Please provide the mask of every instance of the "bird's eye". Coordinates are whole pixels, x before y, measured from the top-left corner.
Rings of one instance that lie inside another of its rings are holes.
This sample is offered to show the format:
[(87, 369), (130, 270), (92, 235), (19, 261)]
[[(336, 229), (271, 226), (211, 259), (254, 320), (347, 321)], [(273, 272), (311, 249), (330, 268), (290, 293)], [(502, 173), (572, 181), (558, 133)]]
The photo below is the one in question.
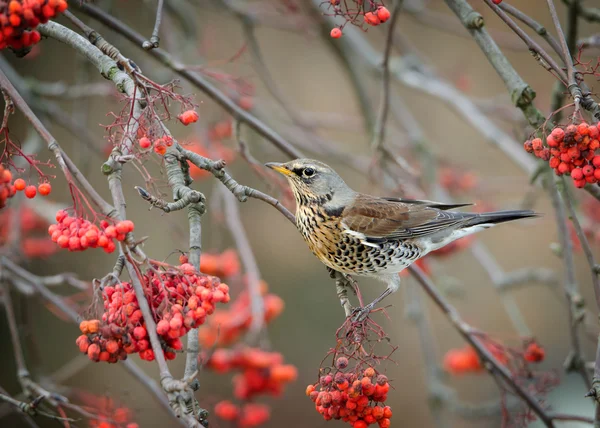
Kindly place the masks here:
[(303, 175), (306, 177), (310, 177), (314, 175), (316, 171), (315, 170), (314, 168), (308, 167), (303, 170)]

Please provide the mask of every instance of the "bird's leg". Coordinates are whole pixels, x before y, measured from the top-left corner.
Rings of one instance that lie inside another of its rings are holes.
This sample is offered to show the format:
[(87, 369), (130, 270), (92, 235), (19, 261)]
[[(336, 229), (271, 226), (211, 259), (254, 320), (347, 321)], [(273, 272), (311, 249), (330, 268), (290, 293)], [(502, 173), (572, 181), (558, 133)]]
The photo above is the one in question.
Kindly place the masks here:
[(353, 313), (353, 322), (360, 322), (364, 321), (371, 311), (384, 299), (391, 294), (398, 290), (400, 283), (400, 278), (398, 274), (393, 274), (388, 277), (381, 279), (387, 279), (388, 285), (386, 289), (382, 294), (367, 305), (361, 308), (356, 308)]
[(328, 270), (331, 278), (335, 279), (336, 286), (336, 290), (340, 303), (344, 310), (346, 317), (350, 316), (352, 313), (352, 308), (348, 296), (348, 288), (352, 288), (351, 284), (347, 277), (342, 273), (328, 267)]

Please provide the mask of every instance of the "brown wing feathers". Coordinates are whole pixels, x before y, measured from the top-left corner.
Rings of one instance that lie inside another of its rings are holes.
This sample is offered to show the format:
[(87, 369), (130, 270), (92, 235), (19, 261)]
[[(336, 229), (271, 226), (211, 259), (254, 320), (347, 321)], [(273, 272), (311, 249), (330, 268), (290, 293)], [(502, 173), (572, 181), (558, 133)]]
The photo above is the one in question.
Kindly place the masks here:
[(364, 235), (367, 242), (380, 243), (390, 240), (409, 239), (432, 234), (444, 229), (465, 222), (476, 214), (458, 213), (444, 211), (453, 208), (468, 205), (464, 204), (448, 205), (430, 201), (423, 201), (403, 200), (388, 198), (379, 198), (366, 195), (359, 195), (353, 204), (347, 207), (342, 216), (344, 225), (351, 231)]
[(360, 194), (353, 203), (346, 207), (342, 215), (344, 226), (352, 233), (359, 233), (367, 242), (376, 244), (385, 242), (389, 240), (398, 240), (416, 238), (434, 234), (438, 232), (456, 227), (467, 227), (482, 224), (493, 224), (528, 217), (534, 217), (538, 215), (532, 211), (521, 210), (485, 213), (481, 214), (454, 212), (446, 211), (451, 209), (473, 204), (446, 204), (430, 201), (408, 200), (389, 198), (381, 198)]

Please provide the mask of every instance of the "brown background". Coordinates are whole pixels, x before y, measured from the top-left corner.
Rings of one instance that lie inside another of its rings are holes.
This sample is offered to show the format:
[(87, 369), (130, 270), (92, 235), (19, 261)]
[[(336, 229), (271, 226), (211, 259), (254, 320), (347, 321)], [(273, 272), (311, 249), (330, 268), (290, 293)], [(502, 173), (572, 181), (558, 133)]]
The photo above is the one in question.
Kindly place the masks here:
[[(267, 426), (327, 426), (304, 395), (305, 386), (315, 380), (320, 361), (334, 342), (334, 333), (343, 319), (332, 284), (321, 264), (310, 254), (297, 231), (274, 209), (254, 200), (239, 206), (263, 277), (288, 304), (284, 313), (269, 329), (271, 344), (299, 369), (300, 378), (280, 400), (265, 400), (274, 404), (273, 418)], [(340, 114), (354, 125), (352, 132), (326, 131), (321, 135), (341, 143), (346, 151), (369, 154), (369, 134), (362, 131), (359, 106), (344, 72), (328, 44), (315, 36), (265, 28), (257, 31), (266, 62), (284, 94), (302, 111)], [(528, 177), (443, 103), (422, 93), (394, 84), (394, 96), (401, 96), (410, 107), (436, 152), (443, 153), (444, 158), (478, 174), (485, 192), (485, 199), (499, 206), (519, 203), (528, 186)], [(466, 78), (468, 95), (479, 99), (497, 97), (499, 104), (509, 100), (502, 82), (472, 40), (417, 23), (409, 16), (401, 16), (397, 29), (406, 35), (442, 76), (454, 82)], [(395, 389), (390, 395), (394, 426), (422, 427), (434, 426), (428, 409), (425, 370), (416, 329), (403, 315), (403, 292), (390, 298), (390, 320), (381, 320), (392, 340), (399, 348), (387, 370)], [(551, 294), (545, 286), (535, 285), (512, 292), (530, 327), (548, 352), (540, 368), (559, 371), (564, 383), (551, 397), (556, 409), (591, 415), (590, 405), (582, 399), (585, 391), (579, 378), (563, 375), (560, 368), (570, 348), (565, 303), (560, 292)], [(435, 265), (436, 279), (446, 274), (459, 280), (465, 295), (451, 299), (466, 320), (482, 329), (516, 344), (517, 338), (485, 272), (467, 250)], [(556, 241), (554, 218), (545, 194), (535, 208), (547, 214), (539, 220), (493, 229), (480, 236), (506, 271), (527, 266), (551, 267), (562, 279), (562, 262), (551, 253), (549, 244)], [(121, 399), (136, 412), (136, 419), (142, 427), (170, 426), (170, 421), (145, 392), (119, 365), (90, 364), (66, 383)], [(133, 193), (133, 187), (143, 180), (131, 169), (124, 174), (129, 218), (135, 221), (137, 236), (150, 236), (144, 250), (155, 259), (164, 259), (176, 248), (185, 249), (185, 213), (163, 215), (157, 210), (150, 211)], [(198, 56), (188, 52), (182, 60), (188, 64), (217, 63), (234, 55), (243, 44), (239, 23), (216, 2), (201, 2), (196, 20), (200, 35), (196, 48)], [(41, 367), (48, 374), (76, 355), (77, 327), (56, 320), (38, 301), (28, 307), (36, 321), (32, 335), (42, 356)], [(61, 80), (72, 82), (81, 63), (70, 50), (53, 41), (43, 41), (39, 57), (19, 61), (4, 53), (22, 74), (46, 81)], [(113, 259), (98, 251), (80, 254), (60, 253), (47, 261), (31, 263), (30, 268), (39, 273), (76, 272), (85, 280), (101, 276), (112, 267)], [(527, 50), (504, 50), (519, 74), (537, 90), (537, 106), (548, 113), (553, 78), (533, 60)], [(109, 194), (100, 170), (102, 158), (92, 155), (84, 145), (56, 126), (51, 130), (76, 161), (83, 163), (87, 175), (104, 197)], [(497, 389), (491, 378), (484, 374), (447, 379), (465, 401), (479, 403), (498, 397)], [(146, 34), (150, 34), (154, 11), (138, 2), (114, 2), (113, 13)], [(95, 27), (159, 82), (173, 77), (124, 40), (94, 23)], [(266, 109), (278, 109), (251, 66), (249, 54), (244, 54), (233, 64), (222, 66), (229, 73), (243, 75), (257, 86), (257, 102)], [(199, 399), (207, 407), (230, 393), (230, 378), (201, 373)], [(440, 352), (463, 345), (462, 340), (434, 307), (427, 305)], [(15, 392), (14, 366), (4, 320), (0, 324), (0, 385)], [(231, 245), (230, 235), (217, 218), (207, 213), (204, 219), (204, 250), (221, 249)], [(86, 123), (98, 139), (93, 143), (102, 146), (104, 132), (97, 124), (111, 121), (104, 114), (118, 105), (97, 99), (91, 103)], [(283, 160), (284, 156), (258, 137), (248, 137), (252, 152), (261, 162)], [(226, 116), (206, 97), (184, 84), (184, 91), (196, 92), (202, 118), (207, 122)], [(543, 0), (513, 2), (550, 28), (551, 22)], [(465, 427), (499, 426), (499, 417), (467, 420), (445, 413), (449, 425)], [(254, 177), (243, 161), (237, 161), (230, 170), (240, 182), (272, 191)], [(578, 253), (576, 266), (582, 292), (593, 308), (591, 286), (583, 257)], [(357, 189), (380, 193), (358, 173), (340, 168), (342, 176)], [(482, 3), (472, 1), (486, 18), (487, 26), (507, 32), (505, 27)], [(60, 188), (65, 179), (57, 177), (53, 197), (67, 206), (70, 200)], [(363, 279), (365, 298), (375, 297), (383, 286)], [(383, 48), (382, 32), (370, 30), (367, 35), (377, 52)], [(196, 187), (210, 195), (214, 188), (213, 180), (197, 182)], [(504, 128), (519, 139), (524, 135), (520, 125), (508, 124)], [(375, 101), (379, 95), (380, 84), (366, 74)], [(25, 140), (25, 128), (15, 120), (12, 132)], [(180, 357), (171, 366), (174, 374), (182, 373), (184, 358)], [(21, 420), (13, 417), (0, 420), (0, 426), (16, 426)], [(152, 376), (158, 375), (155, 364), (138, 362)], [(431, 8), (449, 14), (443, 2), (432, 1)], [(190, 137), (180, 125), (172, 126), (179, 138)], [(594, 342), (584, 340), (586, 355), (593, 356)], [(591, 34), (595, 29), (582, 24), (582, 34)], [(63, 107), (72, 111), (78, 105), (64, 101)], [(169, 50), (179, 56), (176, 42)], [(98, 82), (101, 78), (92, 72), (91, 79)], [(227, 426), (215, 420), (212, 426)], [(335, 159), (323, 158), (325, 162), (335, 163)], [(341, 426), (341, 421), (327, 424)]]

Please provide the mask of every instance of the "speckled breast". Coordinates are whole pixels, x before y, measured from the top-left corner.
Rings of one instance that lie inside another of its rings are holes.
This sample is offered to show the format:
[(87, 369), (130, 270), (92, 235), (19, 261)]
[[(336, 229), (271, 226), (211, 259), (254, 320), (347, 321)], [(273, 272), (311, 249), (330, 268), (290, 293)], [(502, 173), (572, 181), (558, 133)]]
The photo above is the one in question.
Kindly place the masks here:
[(383, 273), (393, 273), (401, 271), (420, 257), (421, 250), (416, 243), (405, 241), (391, 241), (382, 244), (377, 248), (363, 244), (358, 238), (343, 232), (338, 218), (328, 218), (322, 214), (318, 208), (314, 209), (308, 205), (298, 209), (296, 215), (297, 226), (312, 252), (327, 266), (341, 272), (360, 275), (375, 275)]

